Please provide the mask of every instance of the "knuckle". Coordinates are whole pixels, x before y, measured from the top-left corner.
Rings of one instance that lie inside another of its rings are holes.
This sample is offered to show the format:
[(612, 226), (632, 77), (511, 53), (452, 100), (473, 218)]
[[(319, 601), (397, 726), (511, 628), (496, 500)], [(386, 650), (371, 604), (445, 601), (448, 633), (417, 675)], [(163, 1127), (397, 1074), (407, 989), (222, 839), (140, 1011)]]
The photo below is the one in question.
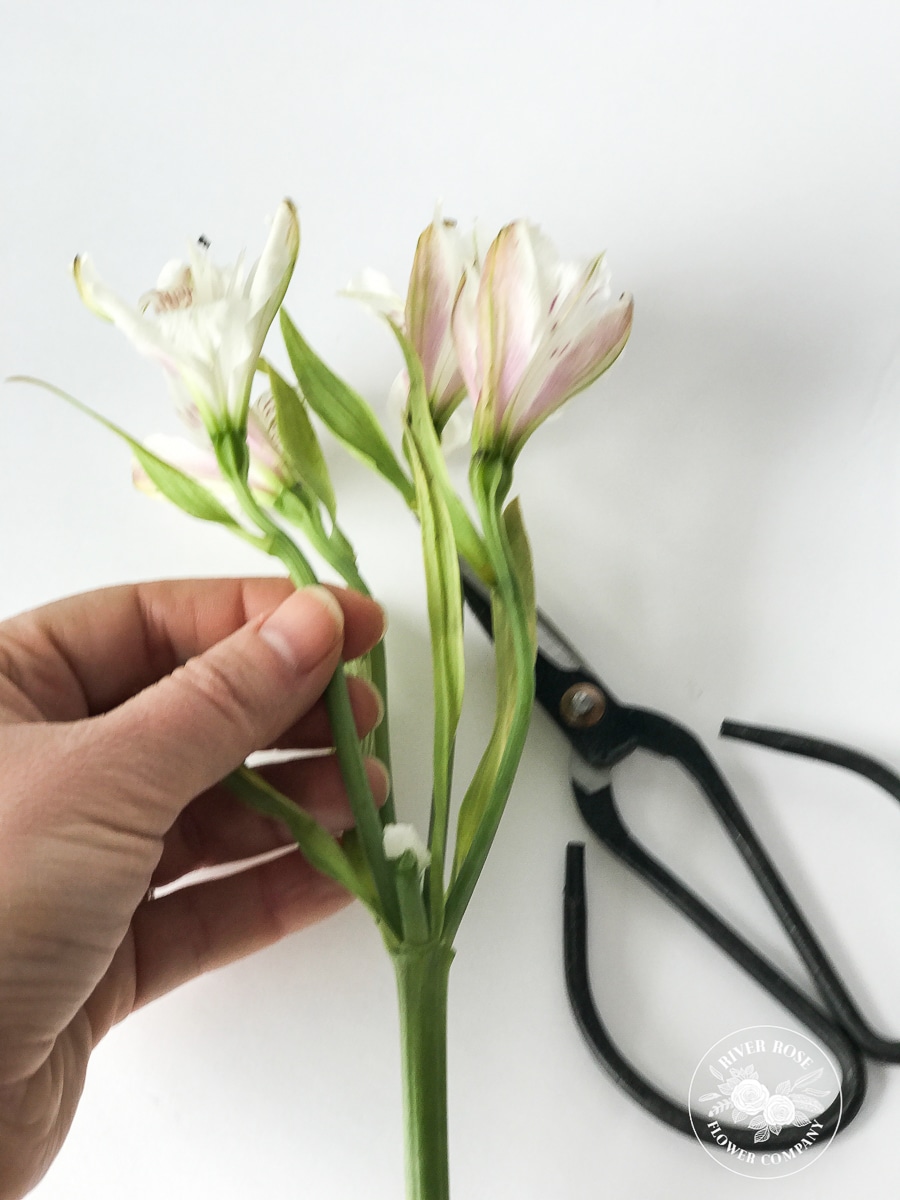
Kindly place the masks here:
[(252, 688), (237, 674), (226, 669), (207, 655), (189, 660), (179, 671), (182, 684), (186, 684), (199, 695), (204, 705), (214, 711), (243, 739), (252, 735), (255, 728), (253, 716), (256, 698)]

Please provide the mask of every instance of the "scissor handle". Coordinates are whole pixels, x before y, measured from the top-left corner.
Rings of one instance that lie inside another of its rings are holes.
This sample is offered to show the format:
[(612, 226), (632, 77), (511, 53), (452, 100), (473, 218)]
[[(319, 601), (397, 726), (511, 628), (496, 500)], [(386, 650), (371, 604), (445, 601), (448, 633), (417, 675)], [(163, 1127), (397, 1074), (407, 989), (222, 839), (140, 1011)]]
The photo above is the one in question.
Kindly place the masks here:
[[(867, 1091), (866, 1067), (855, 1046), (799, 990), (640, 846), (624, 827), (614, 806), (611, 789), (606, 788), (596, 807), (602, 805), (608, 834), (600, 835), (607, 846), (698, 927), (829, 1046), (840, 1066), (842, 1079), (841, 1093), (819, 1118), (825, 1137), (844, 1130), (857, 1114)], [(620, 1087), (652, 1115), (678, 1131), (714, 1145), (719, 1130), (740, 1149), (755, 1150), (754, 1130), (718, 1122), (715, 1133), (703, 1116), (672, 1100), (622, 1055), (599, 1016), (590, 985), (586, 938), (587, 924), (583, 843), (568, 843), (564, 903), (564, 956), (567, 990), (576, 1021), (601, 1064)], [(771, 1136), (765, 1146), (772, 1151), (788, 1150), (796, 1143), (797, 1131)]]
[[(870, 1026), (857, 1007), (832, 962), (746, 816), (731, 789), (698, 739), (690, 731), (658, 713), (634, 708), (630, 712), (641, 748), (674, 760), (691, 775), (716, 812), (733, 843), (743, 857), (810, 974), (830, 1013), (866, 1055), (884, 1062), (900, 1062), (900, 1042), (886, 1039)], [(880, 764), (846, 748), (781, 732), (725, 723), (725, 736), (767, 743), (783, 750), (824, 759), (865, 775), (900, 798), (900, 780)]]
[(853, 748), (837, 743), (772, 727), (725, 720), (720, 727), (720, 736), (732, 740), (742, 741), (798, 756), (806, 757), (840, 767), (866, 778), (895, 798), (900, 800), (900, 776), (884, 763)]

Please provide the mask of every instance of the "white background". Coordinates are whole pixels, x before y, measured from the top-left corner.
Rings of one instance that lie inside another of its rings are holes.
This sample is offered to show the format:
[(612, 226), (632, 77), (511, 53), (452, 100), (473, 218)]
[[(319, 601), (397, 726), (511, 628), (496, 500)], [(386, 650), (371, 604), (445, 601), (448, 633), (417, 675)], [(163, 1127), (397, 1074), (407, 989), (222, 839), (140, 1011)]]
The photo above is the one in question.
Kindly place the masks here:
[[(153, 4), (29, 2), (0, 15), (0, 373), (31, 372), (69, 389), (138, 434), (175, 427), (159, 373), (82, 309), (66, 270), (74, 253), (88, 248), (119, 293), (136, 298), (189, 239), (205, 233), (219, 261), (262, 247), (266, 218), (286, 193), (298, 201), (305, 240), (287, 304), (313, 345), (380, 408), (398, 362), (388, 336), (336, 291), (364, 264), (404, 281), (416, 239), (440, 197), (448, 214), (494, 227), (523, 214), (539, 222), (570, 258), (608, 248), (615, 284), (636, 294), (634, 336), (616, 368), (529, 445), (517, 475), (535, 552), (540, 602), (623, 699), (662, 708), (713, 741), (722, 716), (776, 723), (844, 740), (900, 764), (900, 83), (896, 3), (680, 0), (413, 3), (156, 0)], [(185, 987), (111, 1033), (96, 1054), (74, 1131), (37, 1195), (42, 1200), (240, 1197), (394, 1200), (403, 1192), (396, 1026), (391, 968), (364, 913), (356, 908), (259, 956)], [(808, 1171), (772, 1184), (736, 1178), (625, 1099), (593, 1063), (568, 1013), (561, 972), (560, 909), (564, 844), (583, 833), (568, 787), (566, 746), (540, 714), (491, 862), (463, 927), (452, 977), (450, 1095), (454, 1195), (462, 1200), (696, 1197), (894, 1195), (900, 1071), (873, 1066), (870, 1102), (854, 1126)], [(250, 550), (130, 491), (127, 453), (107, 435), (49, 396), (6, 385), (0, 394), (2, 615), (106, 583), (149, 577), (265, 572)], [(900, 1031), (900, 817), (892, 800), (834, 770), (721, 743), (720, 761), (866, 1011), (883, 1031)], [(680, 1099), (705, 1048), (733, 1028), (788, 1018), (595, 847), (590, 847), (591, 949), (597, 1002), (620, 1042)], [(371, 581), (389, 609), (397, 786), (405, 812), (421, 819), (428, 789), (426, 631), (415, 529), (399, 502), (337, 448), (330, 455), (345, 514)], [(634, 828), (800, 982), (804, 975), (713, 818), (673, 770), (642, 760), (620, 770), (619, 794)], [(491, 666), (482, 637), (470, 633), (470, 713), (461, 741), (461, 766), (474, 764), (490, 708)]]

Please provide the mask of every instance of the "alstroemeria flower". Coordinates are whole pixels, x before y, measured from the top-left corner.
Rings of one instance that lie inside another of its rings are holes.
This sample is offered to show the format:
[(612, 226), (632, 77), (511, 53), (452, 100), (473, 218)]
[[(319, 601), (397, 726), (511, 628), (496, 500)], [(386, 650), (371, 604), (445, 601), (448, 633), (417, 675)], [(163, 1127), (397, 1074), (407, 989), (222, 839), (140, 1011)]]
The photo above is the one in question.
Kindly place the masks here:
[(458, 293), (452, 323), (459, 364), (468, 390), (475, 401), (474, 447), (499, 449), (512, 460), (535, 428), (565, 401), (589, 385), (612, 364), (624, 346), (631, 330), (633, 302), (629, 295), (612, 300), (608, 274), (602, 254), (583, 266), (561, 261), (549, 241), (533, 226), (519, 220), (503, 228), (488, 250), (480, 273), (470, 268)]
[[(251, 491), (262, 504), (271, 506), (283, 491), (291, 488), (298, 482), (285, 461), (275, 422), (272, 394), (266, 393), (254, 401), (248, 412), (246, 434), (250, 460), (248, 482)], [(219, 499), (227, 502), (233, 499), (232, 488), (223, 476), (220, 465), (208, 439), (202, 436), (202, 429), (197, 429), (198, 437), (194, 439), (161, 434), (149, 436), (143, 444), (160, 458), (207, 486)], [(133, 481), (136, 487), (149, 494), (156, 494), (156, 488), (140, 464), (136, 462), (133, 469)]]
[[(405, 302), (392, 288), (386, 277), (372, 270), (364, 271), (346, 291), (402, 329), (421, 360), (430, 407), (441, 428), (465, 396), (466, 388), (459, 366), (451, 328), (451, 318), (455, 299), (465, 272), (476, 265), (475, 237), (464, 239), (453, 221), (442, 219), (438, 213), (434, 220), (419, 236)], [(405, 400), (409, 385), (405, 371), (394, 384), (394, 395), (401, 391)]]
[(287, 199), (279, 206), (261, 257), (246, 276), (240, 260), (235, 266), (223, 269), (211, 262), (204, 239), (190, 250), (188, 263), (172, 261), (163, 268), (156, 287), (144, 296), (137, 307), (131, 307), (100, 282), (87, 255), (75, 259), (74, 274), (82, 299), (90, 309), (118, 327), (140, 352), (158, 360), (166, 370), (179, 410), (190, 421), (198, 417), (210, 435), (225, 429), (243, 430), (247, 417), (251, 384), (265, 338), (287, 289), (299, 248), (299, 225), (294, 204)]

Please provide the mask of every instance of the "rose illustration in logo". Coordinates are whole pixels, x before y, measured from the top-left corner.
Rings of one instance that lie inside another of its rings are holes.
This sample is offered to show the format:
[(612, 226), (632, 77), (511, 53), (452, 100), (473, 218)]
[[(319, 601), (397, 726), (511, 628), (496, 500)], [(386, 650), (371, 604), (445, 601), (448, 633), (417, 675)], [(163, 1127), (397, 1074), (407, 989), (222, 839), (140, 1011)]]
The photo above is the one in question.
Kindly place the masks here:
[(770, 1096), (768, 1088), (760, 1082), (755, 1074), (752, 1078), (743, 1079), (732, 1089), (730, 1097), (733, 1107), (744, 1114), (749, 1115), (755, 1115), (766, 1109)]
[(710, 1072), (719, 1082), (718, 1091), (699, 1096), (700, 1103), (713, 1103), (707, 1114), (712, 1119), (729, 1112), (731, 1123), (743, 1125), (755, 1130), (754, 1142), (761, 1143), (780, 1133), (785, 1126), (802, 1127), (810, 1124), (811, 1118), (820, 1115), (824, 1109), (819, 1097), (828, 1096), (827, 1092), (809, 1086), (818, 1080), (823, 1072), (819, 1069), (801, 1077), (792, 1083), (788, 1080), (781, 1082), (772, 1092), (760, 1079), (753, 1065), (741, 1068), (731, 1068), (728, 1079), (710, 1065)]
[(763, 1110), (766, 1122), (772, 1132), (779, 1132), (782, 1127), (796, 1124), (797, 1111), (794, 1101), (790, 1096), (777, 1093), (769, 1097)]

